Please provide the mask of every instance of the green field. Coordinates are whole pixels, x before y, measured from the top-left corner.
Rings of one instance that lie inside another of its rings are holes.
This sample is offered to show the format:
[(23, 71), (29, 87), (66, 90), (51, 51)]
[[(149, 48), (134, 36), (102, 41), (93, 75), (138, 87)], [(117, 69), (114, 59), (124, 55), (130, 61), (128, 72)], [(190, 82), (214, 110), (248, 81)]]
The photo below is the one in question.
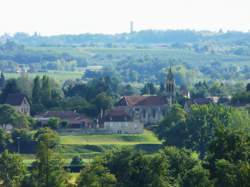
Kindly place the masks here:
[(127, 145), (146, 144), (161, 144), (161, 143), (155, 135), (151, 132), (147, 130), (145, 130), (143, 134), (138, 134), (130, 135), (124, 134), (118, 135), (120, 134), (104, 135), (72, 135), (60, 136), (60, 140), (62, 145)]
[[(83, 74), (83, 72), (76, 72), (60, 71), (48, 71), (50, 72), (33, 73), (28, 73), (28, 77), (31, 79), (33, 79), (37, 76), (41, 76), (46, 75), (61, 83), (62, 83), (66, 80), (70, 80), (69, 79), (73, 80), (81, 78)], [(20, 74), (18, 73), (5, 73), (6, 78), (8, 79), (12, 78), (16, 78), (20, 77)]]
[[(65, 164), (68, 165), (71, 161), (72, 157), (76, 156), (80, 156), (85, 163), (90, 162), (94, 158), (99, 155), (104, 154), (104, 153), (115, 149), (124, 148), (131, 148), (135, 150), (139, 150), (143, 151), (147, 153), (151, 153), (161, 148), (161, 141), (156, 137), (154, 133), (148, 130), (144, 130), (144, 134), (130, 134), (132, 135), (125, 134), (95, 135), (60, 135), (60, 145), (57, 151), (63, 159)], [(35, 154), (22, 154), (23, 161), (26, 166), (31, 165), (35, 160)]]
[[(117, 48), (87, 47), (67, 47), (29, 47), (29, 49), (36, 51), (49, 53), (56, 54), (68, 53), (76, 57), (81, 57), (89, 59), (96, 55), (99, 56), (103, 56), (112, 55), (115, 59), (115, 57), (128, 56), (134, 56), (138, 57), (147, 55), (156, 57), (166, 62), (170, 59), (176, 58), (177, 59), (181, 59), (188, 63), (196, 65), (202, 63), (210, 63), (215, 61), (219, 61), (228, 64), (235, 64), (235, 63), (243, 65), (248, 65), (250, 60), (249, 56), (242, 56), (230, 54), (201, 54), (194, 51), (185, 49), (165, 48), (159, 48), (155, 47), (147, 48), (148, 47), (142, 48), (129, 47), (125, 48)], [(99, 61), (98, 64), (107, 64), (111, 61), (103, 60), (105, 61)], [(92, 59), (91, 61), (93, 65), (98, 62)], [(115, 61), (111, 63), (116, 63)]]

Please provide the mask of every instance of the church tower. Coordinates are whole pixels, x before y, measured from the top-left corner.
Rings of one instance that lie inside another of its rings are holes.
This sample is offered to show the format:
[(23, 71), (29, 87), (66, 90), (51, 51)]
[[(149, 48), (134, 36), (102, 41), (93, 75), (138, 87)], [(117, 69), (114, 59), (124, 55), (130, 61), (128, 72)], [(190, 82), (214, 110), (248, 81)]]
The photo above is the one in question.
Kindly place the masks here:
[(176, 88), (174, 76), (172, 72), (172, 69), (170, 65), (170, 67), (167, 75), (166, 82), (166, 94), (168, 101), (169, 99), (170, 104), (172, 104), (175, 99), (176, 95)]

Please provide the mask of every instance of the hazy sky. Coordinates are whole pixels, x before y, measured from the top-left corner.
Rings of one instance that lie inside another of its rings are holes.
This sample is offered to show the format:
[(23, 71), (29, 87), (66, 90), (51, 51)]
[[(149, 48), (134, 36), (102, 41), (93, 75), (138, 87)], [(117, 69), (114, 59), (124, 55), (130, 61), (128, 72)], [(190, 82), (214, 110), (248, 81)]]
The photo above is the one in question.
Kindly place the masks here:
[(221, 28), (224, 30), (241, 30), (246, 31), (250, 30), (250, 0), (0, 0), (0, 34), (6, 33), (23, 32), (31, 33), (36, 32), (45, 35), (68, 33), (74, 34), (90, 32), (95, 33), (117, 33), (129, 31), (129, 22), (133, 19), (135, 30), (152, 29), (187, 29), (185, 28), (200, 30), (218, 30)]

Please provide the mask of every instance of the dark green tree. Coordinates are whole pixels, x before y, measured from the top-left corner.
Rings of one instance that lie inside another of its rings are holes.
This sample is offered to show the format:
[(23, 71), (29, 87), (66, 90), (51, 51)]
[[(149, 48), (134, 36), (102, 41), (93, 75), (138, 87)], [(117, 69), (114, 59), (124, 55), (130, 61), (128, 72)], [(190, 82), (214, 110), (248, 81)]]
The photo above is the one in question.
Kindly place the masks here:
[(41, 85), (41, 81), (39, 76), (36, 76), (34, 80), (32, 94), (32, 104), (41, 104), (41, 93), (42, 95), (41, 90), (42, 92)]
[(7, 80), (7, 81), (3, 89), (2, 90), (1, 96), (0, 97), (1, 103), (4, 103), (6, 101), (8, 94), (12, 94), (19, 93), (21, 92), (19, 88), (18, 87), (16, 79), (11, 79)]
[(105, 93), (101, 93), (97, 95), (94, 102), (96, 106), (98, 114), (99, 113), (102, 117), (104, 113), (107, 109), (111, 108), (112, 104), (112, 98)]
[(14, 126), (18, 126), (19, 122), (18, 118), (19, 120), (21, 115), (22, 114), (20, 114), (12, 107), (8, 105), (0, 105), (0, 125), (1, 125), (3, 129), (4, 127), (5, 129), (6, 125), (10, 124)]
[(250, 137), (247, 131), (227, 129), (228, 128), (218, 128), (215, 137), (212, 141), (209, 147), (209, 153), (207, 159), (208, 163), (208, 167), (212, 175), (216, 182), (216, 186), (226, 186), (230, 187), (239, 186), (248, 186), (250, 181), (250, 162), (249, 164), (250, 158)]
[(48, 76), (43, 76), (42, 80), (42, 84), (41, 89), (42, 87), (41, 96), (41, 100), (42, 104), (46, 105), (44, 106), (49, 105), (50, 100), (51, 102), (52, 95), (51, 84), (50, 80)]
[(59, 128), (60, 123), (60, 119), (58, 118), (50, 118), (48, 122), (47, 121), (47, 126), (52, 129), (55, 130)]
[(179, 149), (175, 147), (167, 147), (161, 150), (161, 154), (165, 156), (167, 160), (168, 164), (168, 168), (169, 178), (172, 179), (171, 185), (175, 186), (179, 186), (190, 187), (194, 186), (198, 187), (213, 186), (213, 182), (210, 179), (210, 174), (208, 170), (204, 168), (203, 168), (201, 160), (199, 159), (199, 155), (196, 153), (186, 149)]
[(246, 87), (246, 91), (249, 92), (250, 92), (250, 83), (248, 83)]
[(0, 83), (0, 88), (3, 88), (5, 85), (5, 77), (3, 72), (1, 72)]
[(161, 187), (170, 186), (170, 181), (168, 177), (168, 163), (165, 156), (159, 155), (152, 155), (152, 157), (144, 155), (141, 153), (135, 152), (129, 149), (117, 151), (108, 155), (104, 158), (103, 164), (116, 176), (119, 186), (143, 186), (148, 187), (153, 186), (157, 186)]
[(155, 95), (157, 92), (157, 90), (153, 83), (146, 83), (142, 89), (141, 91), (141, 95)]
[(77, 182), (77, 187), (115, 187), (116, 185), (116, 180), (115, 175), (111, 174), (109, 170), (101, 164), (97, 163), (93, 163), (89, 165), (85, 166), (86, 167), (82, 170)]
[(246, 112), (228, 107), (216, 105), (192, 105), (188, 114), (182, 109), (174, 107), (170, 113), (160, 124), (157, 130), (157, 133), (161, 139), (165, 140), (165, 144), (169, 145), (181, 147), (185, 147), (200, 152), (202, 158), (204, 157), (208, 148), (209, 143), (212, 141), (215, 136), (215, 132), (217, 128), (221, 127), (225, 127), (235, 129), (243, 128), (241, 129), (247, 129), (250, 121), (249, 116)]
[(7, 145), (9, 145), (11, 141), (9, 134), (4, 130), (1, 128), (0, 129), (0, 152), (4, 151), (6, 149)]
[(58, 140), (58, 136), (56, 133), (49, 129), (43, 129), (42, 131), (38, 132), (35, 136), (38, 142), (38, 151), (36, 156), (36, 160), (32, 165), (32, 170), (31, 172), (30, 181), (33, 186), (44, 187), (51, 187), (49, 186), (58, 187), (66, 187), (67, 185), (67, 178), (68, 178), (65, 171), (64, 171), (62, 159), (60, 157), (56, 152), (55, 154), (55, 150)]
[(0, 180), (3, 186), (6, 187), (18, 187), (20, 186), (25, 174), (25, 168), (22, 161), (21, 157), (17, 155), (9, 153), (8, 151), (4, 151), (0, 157)]
[(73, 165), (77, 166), (82, 165), (83, 165), (83, 159), (82, 161), (81, 157), (77, 156), (74, 156), (72, 159), (70, 164)]
[(187, 117), (187, 114), (183, 108), (179, 105), (174, 105), (171, 110), (167, 115), (162, 122), (160, 122), (159, 126), (156, 130), (157, 133), (160, 139), (165, 140), (165, 143), (168, 145), (174, 145), (178, 147), (183, 147), (185, 144), (184, 140), (187, 135), (186, 132), (186, 125), (185, 125)]

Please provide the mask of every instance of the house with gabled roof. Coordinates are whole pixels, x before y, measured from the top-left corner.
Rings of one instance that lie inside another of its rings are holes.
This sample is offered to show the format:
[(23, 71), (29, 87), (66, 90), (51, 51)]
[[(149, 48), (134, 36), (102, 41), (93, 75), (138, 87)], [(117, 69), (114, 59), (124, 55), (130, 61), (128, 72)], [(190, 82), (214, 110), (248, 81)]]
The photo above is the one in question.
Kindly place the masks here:
[(123, 96), (117, 104), (116, 107), (122, 109), (128, 113), (132, 118), (134, 120), (140, 121), (142, 123), (147, 124), (156, 123), (162, 120), (168, 109), (170, 105), (169, 100), (164, 96)]
[(10, 105), (15, 108), (15, 110), (21, 113), (28, 115), (30, 115), (30, 109), (31, 107), (28, 99), (27, 96), (21, 93), (15, 93), (13, 94), (8, 94), (5, 103), (6, 104)]

